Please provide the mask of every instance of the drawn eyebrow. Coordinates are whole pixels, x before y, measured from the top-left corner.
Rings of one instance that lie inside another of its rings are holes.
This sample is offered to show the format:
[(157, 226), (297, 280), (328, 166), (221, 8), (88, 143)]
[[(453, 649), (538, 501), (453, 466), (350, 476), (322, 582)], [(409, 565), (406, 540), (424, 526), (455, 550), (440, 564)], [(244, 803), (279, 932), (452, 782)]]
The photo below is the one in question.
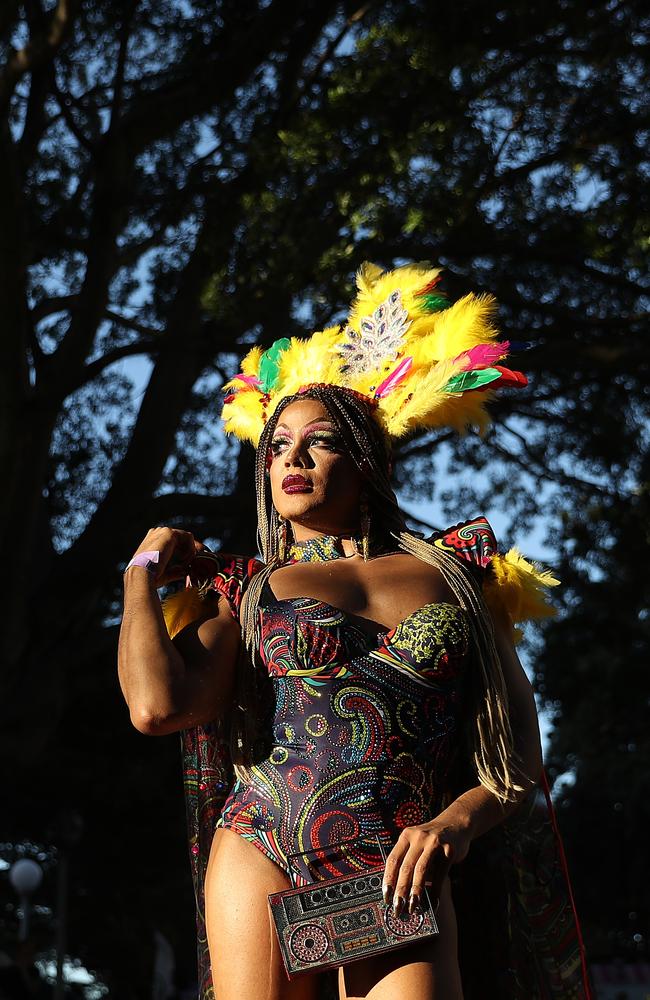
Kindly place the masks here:
[(314, 421), (304, 426), (303, 430), (312, 429), (319, 427), (325, 427), (329, 428), (335, 425), (333, 421), (324, 419), (319, 419), (321, 420)]
[[(304, 426), (303, 430), (313, 429), (316, 427), (325, 427), (330, 428), (336, 426), (332, 420), (328, 421), (322, 418), (312, 422)], [(285, 423), (277, 423), (275, 430), (277, 431), (282, 429), (292, 433), (292, 430)]]

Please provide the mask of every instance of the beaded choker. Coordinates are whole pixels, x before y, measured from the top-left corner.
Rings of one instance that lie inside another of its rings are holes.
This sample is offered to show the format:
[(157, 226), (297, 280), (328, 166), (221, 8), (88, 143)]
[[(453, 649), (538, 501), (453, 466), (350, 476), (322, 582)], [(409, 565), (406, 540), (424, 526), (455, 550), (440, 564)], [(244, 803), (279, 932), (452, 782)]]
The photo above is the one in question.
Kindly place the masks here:
[[(322, 562), (339, 558), (350, 558), (339, 549), (342, 536), (332, 534), (312, 538), (299, 542), (294, 542), (290, 545), (287, 562)], [(361, 535), (356, 535), (350, 536), (356, 551), (354, 554), (361, 552)]]

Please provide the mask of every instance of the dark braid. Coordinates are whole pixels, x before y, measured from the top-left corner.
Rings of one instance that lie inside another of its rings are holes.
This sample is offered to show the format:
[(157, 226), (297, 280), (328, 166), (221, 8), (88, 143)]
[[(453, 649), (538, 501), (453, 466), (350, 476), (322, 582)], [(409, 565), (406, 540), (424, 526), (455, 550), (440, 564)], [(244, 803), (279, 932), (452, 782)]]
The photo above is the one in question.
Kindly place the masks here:
[(463, 608), (468, 609), (475, 667), (471, 672), (471, 687), (469, 727), (475, 765), (479, 781), (502, 800), (513, 800), (522, 789), (521, 780), (529, 783), (519, 766), (514, 750), (508, 711), (507, 691), (496, 646), (491, 618), (479, 587), (463, 561), (409, 532), (390, 482), (390, 448), (387, 437), (369, 405), (357, 394), (342, 387), (314, 385), (303, 392), (282, 398), (269, 418), (261, 435), (256, 454), (255, 479), (258, 515), (258, 544), (265, 566), (250, 581), (240, 610), (243, 638), (237, 709), (233, 729), (233, 756), (242, 777), (261, 749), (258, 739), (260, 706), (266, 699), (262, 689), (266, 678), (259, 656), (260, 634), (258, 609), (262, 591), (271, 573), (280, 565), (278, 536), (280, 523), (272, 502), (270, 484), (266, 474), (269, 445), (280, 415), (286, 406), (297, 400), (316, 399), (322, 403), (337, 426), (351, 456), (364, 478), (372, 527), (371, 544), (375, 552), (400, 549), (437, 568)]

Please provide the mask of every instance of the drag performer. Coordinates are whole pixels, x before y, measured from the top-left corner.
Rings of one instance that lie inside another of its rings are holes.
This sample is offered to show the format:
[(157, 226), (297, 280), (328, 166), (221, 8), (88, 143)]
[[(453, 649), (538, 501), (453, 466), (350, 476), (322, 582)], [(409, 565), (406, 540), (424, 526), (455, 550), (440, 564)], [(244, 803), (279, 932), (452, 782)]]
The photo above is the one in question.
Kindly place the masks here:
[[(391, 441), (421, 428), (487, 426), (485, 405), (495, 388), (525, 386), (525, 377), (502, 366), (510, 345), (495, 338), (493, 297), (469, 295), (452, 305), (438, 292), (438, 272), (422, 265), (387, 271), (364, 264), (348, 321), (302, 340), (282, 338), (265, 351), (254, 346), (225, 390), (224, 429), (255, 445), (259, 559), (207, 551), (189, 532), (163, 527), (149, 531), (125, 572), (125, 611), (120, 640), (119, 674), (133, 723), (146, 734), (181, 731), (192, 866), (196, 894), (202, 1000), (316, 1000), (317, 975), (287, 981), (268, 913), (267, 895), (289, 887), (290, 872), (298, 885), (362, 871), (381, 864), (380, 845), (385, 846), (384, 898), (398, 916), (418, 911), (426, 885), (438, 904), (439, 935), (434, 941), (355, 961), (339, 970), (340, 999), (412, 1000), (583, 1000), (589, 996), (582, 944), (542, 763), (534, 696), (514, 647), (516, 621), (551, 613), (543, 590), (557, 582), (512, 550), (502, 556), (486, 517), (476, 516), (425, 539), (408, 530), (390, 483)], [(156, 588), (183, 577), (187, 585), (161, 607)]]

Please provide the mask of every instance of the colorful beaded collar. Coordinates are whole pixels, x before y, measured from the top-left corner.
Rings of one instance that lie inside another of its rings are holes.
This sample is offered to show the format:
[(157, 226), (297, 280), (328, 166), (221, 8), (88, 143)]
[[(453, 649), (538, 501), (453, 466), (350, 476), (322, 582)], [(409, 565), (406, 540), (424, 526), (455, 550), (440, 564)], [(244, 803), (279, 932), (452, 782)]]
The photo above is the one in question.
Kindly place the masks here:
[(341, 539), (345, 537), (350, 537), (355, 549), (354, 555), (361, 552), (361, 535), (341, 536), (332, 534), (312, 538), (299, 542), (295, 542), (290, 545), (287, 559), (287, 563), (304, 562), (322, 562), (340, 558), (350, 558), (344, 552), (340, 551)]

